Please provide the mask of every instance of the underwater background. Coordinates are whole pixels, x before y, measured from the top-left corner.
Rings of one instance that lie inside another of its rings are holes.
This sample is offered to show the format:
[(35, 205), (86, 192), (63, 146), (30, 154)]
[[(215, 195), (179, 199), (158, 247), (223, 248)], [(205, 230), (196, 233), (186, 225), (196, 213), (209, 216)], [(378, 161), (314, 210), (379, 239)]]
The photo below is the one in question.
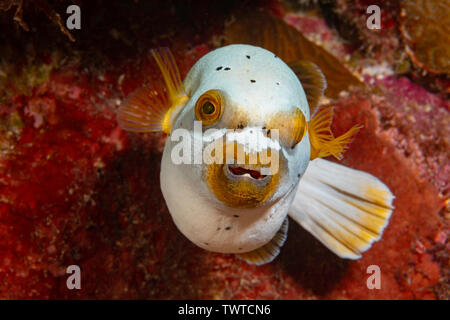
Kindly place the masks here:
[[(450, 1), (424, 0), (400, 1), (331, 0), (199, 1), (0, 0), (0, 299), (395, 299), (450, 299), (449, 236), (450, 120)], [(322, 104), (336, 106), (332, 131), (338, 136), (356, 123), (364, 125), (340, 163), (373, 174), (389, 186), (395, 196), (395, 210), (381, 240), (357, 261), (348, 261), (338, 258), (298, 225), (291, 222), (287, 241), (276, 261), (260, 267), (251, 266), (231, 255), (211, 253), (196, 247), (177, 230), (166, 207), (159, 185), (160, 162), (165, 138), (162, 134), (132, 134), (119, 129), (115, 115), (123, 100), (134, 90), (146, 83), (161, 80), (159, 71), (148, 53), (151, 48), (166, 46), (171, 48), (183, 76), (200, 57), (213, 49), (231, 43), (245, 43), (265, 47), (286, 61), (305, 59), (315, 63), (324, 71), (328, 84)], [(77, 264), (82, 270), (82, 290), (67, 290), (66, 267)], [(81, 7), (81, 29), (66, 30), (67, 8), (71, 3)], [(378, 265), (381, 270), (381, 290), (369, 290), (366, 285), (369, 265)], [(381, 10), (380, 29), (369, 29), (367, 7), (376, 4)]]

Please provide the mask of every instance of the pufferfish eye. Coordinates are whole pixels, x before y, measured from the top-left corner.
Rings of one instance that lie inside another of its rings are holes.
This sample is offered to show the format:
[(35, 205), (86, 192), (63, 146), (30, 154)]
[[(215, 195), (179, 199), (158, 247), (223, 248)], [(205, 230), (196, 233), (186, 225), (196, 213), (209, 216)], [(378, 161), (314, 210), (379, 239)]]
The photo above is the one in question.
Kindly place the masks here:
[(202, 106), (202, 112), (205, 114), (209, 114), (207, 115), (214, 113), (215, 109), (216, 109), (214, 105), (210, 102), (209, 101), (205, 102)]
[(195, 113), (197, 121), (202, 121), (202, 124), (205, 126), (211, 125), (217, 122), (221, 118), (223, 111), (223, 100), (222, 96), (218, 90), (209, 90), (200, 96), (196, 103), (195, 108)]

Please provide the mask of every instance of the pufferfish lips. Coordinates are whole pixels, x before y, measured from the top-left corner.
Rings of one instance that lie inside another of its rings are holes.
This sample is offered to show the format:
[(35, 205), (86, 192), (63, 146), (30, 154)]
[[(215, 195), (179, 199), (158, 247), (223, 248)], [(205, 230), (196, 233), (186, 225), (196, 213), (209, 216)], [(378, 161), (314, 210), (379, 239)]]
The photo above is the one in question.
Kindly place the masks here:
[[(264, 166), (257, 164), (221, 164), (213, 163), (206, 166), (206, 181), (210, 190), (211, 190), (218, 200), (231, 207), (238, 208), (249, 208), (258, 206), (264, 204), (275, 192), (279, 184), (281, 176), (285, 166), (281, 166), (276, 173), (268, 175), (263, 174)], [(271, 170), (267, 166), (265, 169)]]
[[(241, 138), (237, 138), (232, 147), (239, 155), (239, 150), (246, 155), (244, 161), (236, 161), (236, 157), (232, 158), (231, 164), (226, 158), (222, 164), (218, 163), (213, 163), (206, 166), (206, 181), (209, 188), (218, 200), (230, 207), (237, 208), (249, 208), (263, 205), (270, 200), (279, 186), (281, 181), (286, 174), (287, 168), (285, 159), (278, 152), (273, 152), (273, 149), (259, 150), (249, 153), (249, 150), (242, 150), (247, 146)], [(306, 132), (306, 122), (302, 112), (298, 108), (290, 112), (279, 112), (268, 119), (266, 126), (262, 128), (259, 134), (264, 135), (258, 138), (272, 141), (273, 136), (276, 136), (277, 146), (281, 148), (292, 149), (302, 140)], [(252, 129), (247, 127), (242, 130), (252, 132)], [(252, 154), (256, 162), (249, 161)]]
[(250, 178), (258, 180), (262, 180), (268, 176), (261, 173), (261, 167), (257, 165), (248, 165), (244, 164), (242, 165), (230, 164), (225, 166), (226, 171), (227, 175), (231, 175), (236, 177), (238, 178), (239, 177)]

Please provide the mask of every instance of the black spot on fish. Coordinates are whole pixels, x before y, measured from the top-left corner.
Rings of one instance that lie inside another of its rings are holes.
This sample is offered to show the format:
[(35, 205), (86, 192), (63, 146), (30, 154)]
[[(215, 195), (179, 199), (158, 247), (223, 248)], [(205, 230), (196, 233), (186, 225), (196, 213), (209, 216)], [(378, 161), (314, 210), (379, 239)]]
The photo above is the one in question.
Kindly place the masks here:
[(248, 55), (246, 55), (247, 59), (250, 59), (250, 56)]
[(222, 69), (224, 67), (220, 66), (215, 69), (218, 71)]
[(298, 175), (299, 179), (301, 176), (300, 172)]
[(232, 216), (238, 218), (239, 216), (240, 215), (235, 214)]
[(250, 82), (255, 83), (256, 81), (257, 80), (252, 80), (254, 79), (250, 80)]
[(278, 81), (276, 84), (279, 85), (280, 85)]
[(228, 67), (227, 67), (223, 70), (227, 71), (232, 69)]
[(230, 230), (231, 228), (231, 226), (228, 226), (224, 229), (226, 230)]

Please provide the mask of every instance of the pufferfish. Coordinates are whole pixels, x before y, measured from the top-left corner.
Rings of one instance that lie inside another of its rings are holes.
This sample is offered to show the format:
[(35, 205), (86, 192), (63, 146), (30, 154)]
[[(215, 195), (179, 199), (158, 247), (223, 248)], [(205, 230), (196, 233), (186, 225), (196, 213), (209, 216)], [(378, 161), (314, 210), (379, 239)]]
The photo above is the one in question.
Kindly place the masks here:
[[(333, 107), (323, 108), (310, 116), (310, 110), (316, 109), (326, 87), (325, 77), (315, 64), (305, 61), (297, 61), (287, 64), (273, 53), (263, 48), (241, 44), (222, 47), (208, 53), (198, 60), (182, 82), (175, 60), (168, 48), (152, 50), (152, 54), (163, 76), (165, 87), (163, 93), (153, 84), (140, 88), (123, 103), (118, 112), (118, 123), (126, 130), (137, 132), (163, 132), (168, 135), (162, 157), (160, 177), (161, 190), (172, 218), (179, 231), (197, 246), (209, 251), (236, 255), (250, 264), (259, 265), (271, 262), (279, 253), (287, 237), (288, 215), (339, 257), (356, 260), (380, 238), (392, 214), (394, 197), (387, 186), (374, 176), (321, 158), (331, 156), (341, 159), (343, 153), (360, 127), (356, 125), (337, 138), (330, 130), (333, 114)], [(201, 161), (205, 146), (218, 137), (224, 137), (229, 132), (223, 145), (244, 152), (243, 163), (236, 163), (236, 156), (223, 153), (224, 161)], [(192, 161), (177, 162), (172, 158), (182, 136), (172, 137), (180, 128), (186, 133), (183, 137), (195, 145), (183, 154)], [(276, 171), (261, 161), (263, 152), (270, 148), (279, 154), (270, 161), (277, 161)], [(256, 162), (250, 163), (250, 155), (256, 155)], [(196, 123), (200, 123), (200, 135), (195, 129)], [(273, 131), (279, 132), (276, 140), (272, 135)]]

